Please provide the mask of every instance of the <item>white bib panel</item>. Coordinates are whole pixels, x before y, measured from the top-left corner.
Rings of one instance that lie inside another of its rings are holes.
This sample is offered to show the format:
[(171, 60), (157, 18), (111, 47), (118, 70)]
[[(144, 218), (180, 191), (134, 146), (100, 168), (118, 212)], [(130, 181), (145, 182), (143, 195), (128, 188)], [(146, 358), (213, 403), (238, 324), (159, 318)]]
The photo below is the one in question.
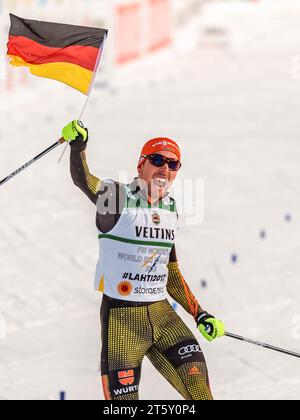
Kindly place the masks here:
[(157, 203), (157, 207), (151, 207), (138, 195), (133, 195), (128, 186), (125, 185), (127, 200), (119, 220), (115, 227), (107, 235), (99, 231), (100, 250), (95, 279), (95, 289), (113, 298), (129, 301), (147, 302), (158, 301), (166, 299), (166, 289), (168, 278), (168, 270), (167, 266), (172, 248), (175, 242), (175, 238), (178, 226), (178, 219), (175, 200), (167, 197)]

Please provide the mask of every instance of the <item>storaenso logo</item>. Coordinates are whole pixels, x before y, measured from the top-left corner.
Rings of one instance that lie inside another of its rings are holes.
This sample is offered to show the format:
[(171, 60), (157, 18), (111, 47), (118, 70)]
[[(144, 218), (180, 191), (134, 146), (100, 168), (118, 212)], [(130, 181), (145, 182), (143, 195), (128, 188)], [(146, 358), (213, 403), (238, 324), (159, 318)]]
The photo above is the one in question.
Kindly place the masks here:
[(136, 392), (138, 392), (139, 386), (137, 385), (133, 385), (135, 386), (131, 386), (119, 389), (115, 389), (114, 391), (114, 395), (117, 396), (121, 396), (125, 394)]
[(181, 348), (178, 352), (179, 355), (183, 356), (188, 354), (193, 353), (199, 352), (202, 353), (200, 346), (195, 344), (196, 345), (191, 345), (184, 347)]

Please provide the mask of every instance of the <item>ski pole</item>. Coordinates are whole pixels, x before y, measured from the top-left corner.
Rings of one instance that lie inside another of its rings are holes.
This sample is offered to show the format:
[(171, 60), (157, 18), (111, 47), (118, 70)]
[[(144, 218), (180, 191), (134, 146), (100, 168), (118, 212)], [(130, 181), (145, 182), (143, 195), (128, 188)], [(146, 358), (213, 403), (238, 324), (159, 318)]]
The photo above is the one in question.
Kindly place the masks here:
[(256, 341), (256, 340), (245, 338), (241, 336), (229, 333), (225, 333), (225, 336), (241, 341), (245, 342), (268, 349), (288, 355), (295, 357), (300, 358), (300, 354), (287, 350), (276, 347), (271, 345)]
[(63, 137), (58, 140), (58, 141), (35, 157), (31, 160), (19, 168), (2, 180), (0, 182), (0, 186), (1, 186), (12, 179), (13, 178), (23, 171), (37, 161), (61, 144), (65, 142), (64, 138)]

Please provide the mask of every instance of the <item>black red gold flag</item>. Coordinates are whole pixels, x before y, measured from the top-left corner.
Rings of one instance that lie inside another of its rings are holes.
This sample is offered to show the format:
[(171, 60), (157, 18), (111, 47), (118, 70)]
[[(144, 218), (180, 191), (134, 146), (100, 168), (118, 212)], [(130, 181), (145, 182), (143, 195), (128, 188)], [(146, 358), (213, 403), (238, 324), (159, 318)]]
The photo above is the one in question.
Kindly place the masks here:
[(53, 79), (64, 83), (78, 90), (87, 95), (88, 94), (96, 71), (99, 63), (103, 46), (107, 33), (106, 29), (79, 26), (23, 19), (10, 13), (11, 25), (9, 35), (8, 50), (7, 54), (12, 59), (10, 63), (15, 66), (25, 66), (29, 67), (31, 73), (37, 76)]

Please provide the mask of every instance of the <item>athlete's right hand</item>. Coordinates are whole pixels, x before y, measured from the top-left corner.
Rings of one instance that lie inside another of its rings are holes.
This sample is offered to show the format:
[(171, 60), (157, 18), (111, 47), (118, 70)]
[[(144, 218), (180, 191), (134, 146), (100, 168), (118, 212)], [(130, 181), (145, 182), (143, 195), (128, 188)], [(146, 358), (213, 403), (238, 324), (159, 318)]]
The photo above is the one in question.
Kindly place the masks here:
[(88, 140), (88, 129), (84, 127), (84, 126), (81, 121), (75, 120), (74, 120), (64, 127), (62, 131), (62, 135), (65, 141), (69, 143), (73, 142), (73, 141), (77, 140), (85, 142)]

